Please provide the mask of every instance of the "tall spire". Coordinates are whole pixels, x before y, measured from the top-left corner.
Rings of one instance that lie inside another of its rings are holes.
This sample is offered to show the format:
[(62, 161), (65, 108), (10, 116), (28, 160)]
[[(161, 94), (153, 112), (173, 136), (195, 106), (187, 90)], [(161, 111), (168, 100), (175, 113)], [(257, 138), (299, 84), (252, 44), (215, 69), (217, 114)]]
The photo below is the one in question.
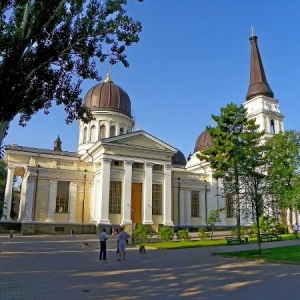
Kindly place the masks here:
[(253, 27), (251, 27), (251, 37), (249, 38), (251, 45), (251, 50), (250, 73), (250, 82), (248, 90), (246, 97), (246, 101), (256, 96), (261, 95), (267, 96), (273, 98), (274, 94), (271, 89), (267, 81), (265, 73), (260, 54), (257, 43), (257, 37), (254, 33)]

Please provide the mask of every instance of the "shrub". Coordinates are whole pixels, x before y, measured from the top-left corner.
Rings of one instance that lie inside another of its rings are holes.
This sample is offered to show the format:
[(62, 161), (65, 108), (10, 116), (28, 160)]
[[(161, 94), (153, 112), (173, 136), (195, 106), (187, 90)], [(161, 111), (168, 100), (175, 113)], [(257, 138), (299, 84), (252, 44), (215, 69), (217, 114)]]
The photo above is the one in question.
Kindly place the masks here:
[(133, 235), (135, 241), (143, 242), (147, 242), (149, 241), (148, 234), (148, 230), (146, 226), (142, 224), (136, 224)]
[(187, 241), (191, 239), (191, 236), (189, 234), (189, 230), (187, 229), (183, 230), (178, 230), (178, 233), (177, 231), (176, 235), (178, 239), (178, 240), (182, 240)]
[[(241, 237), (245, 237), (248, 233), (247, 229), (243, 226), (240, 226), (240, 233)], [(231, 230), (231, 235), (233, 236), (237, 236), (237, 227), (233, 227)]]
[(200, 240), (206, 240), (210, 237), (210, 233), (206, 231), (206, 228), (202, 228), (204, 227), (198, 229), (198, 236)]
[(253, 236), (257, 236), (257, 225), (258, 224), (254, 223), (250, 226), (250, 235)]
[(172, 240), (174, 235), (172, 230), (171, 227), (167, 226), (163, 226), (165, 227), (162, 227), (159, 231), (160, 238), (164, 241), (170, 241)]
[(275, 224), (275, 229), (278, 234), (283, 234), (287, 233), (287, 226), (284, 224), (279, 222)]

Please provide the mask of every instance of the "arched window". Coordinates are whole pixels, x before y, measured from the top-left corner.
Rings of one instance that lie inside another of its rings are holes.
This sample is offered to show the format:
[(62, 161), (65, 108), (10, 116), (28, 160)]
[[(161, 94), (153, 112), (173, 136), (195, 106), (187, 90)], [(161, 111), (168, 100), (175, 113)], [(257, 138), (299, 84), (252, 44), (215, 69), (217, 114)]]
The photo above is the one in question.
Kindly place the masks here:
[(124, 134), (124, 128), (122, 126), (120, 129), (120, 135)]
[(92, 126), (90, 130), (90, 142), (96, 142), (96, 127), (94, 126)]
[(110, 137), (112, 137), (116, 135), (116, 127), (115, 126), (111, 126), (110, 129)]
[(275, 124), (273, 119), (271, 119), (270, 124), (270, 132), (273, 134), (277, 133), (275, 131)]
[(106, 132), (106, 128), (105, 125), (101, 125), (100, 128), (100, 139), (104, 139), (105, 137)]
[(83, 131), (83, 143), (84, 145), (87, 141), (87, 127), (85, 127)]

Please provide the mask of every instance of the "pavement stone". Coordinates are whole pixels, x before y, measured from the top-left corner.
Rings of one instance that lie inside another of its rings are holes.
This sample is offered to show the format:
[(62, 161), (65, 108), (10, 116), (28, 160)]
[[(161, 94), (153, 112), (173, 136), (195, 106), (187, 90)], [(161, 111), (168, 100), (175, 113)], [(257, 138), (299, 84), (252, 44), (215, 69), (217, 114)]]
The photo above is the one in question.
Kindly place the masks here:
[[(254, 300), (280, 300), (284, 299), (295, 300), (300, 298), (299, 278), (300, 272), (299, 265), (273, 263), (220, 257), (211, 255), (214, 252), (236, 251), (242, 249), (257, 249), (255, 244), (175, 250), (163, 250), (147, 249), (147, 257), (139, 257), (137, 248), (129, 245), (127, 249), (127, 261), (116, 262), (116, 237), (109, 237), (108, 244), (108, 261), (99, 261), (99, 243), (97, 235), (77, 235), (72, 239), (68, 236), (15, 236), (13, 241), (3, 234), (0, 238), (0, 299), (13, 300), (40, 300), (57, 299), (61, 300), (100, 299), (190, 299)], [(294, 241), (270, 242), (261, 244), (263, 248), (296, 245), (300, 244), (299, 240)], [(89, 243), (91, 247), (82, 247), (83, 242)]]

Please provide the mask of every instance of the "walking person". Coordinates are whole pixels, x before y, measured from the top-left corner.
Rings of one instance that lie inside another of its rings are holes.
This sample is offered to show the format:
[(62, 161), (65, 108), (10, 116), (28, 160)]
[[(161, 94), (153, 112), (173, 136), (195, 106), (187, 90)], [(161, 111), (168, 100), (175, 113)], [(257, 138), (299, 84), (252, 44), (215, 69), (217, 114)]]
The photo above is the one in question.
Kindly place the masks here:
[(13, 241), (14, 234), (14, 230), (10, 230), (9, 232), (10, 240)]
[(299, 226), (297, 222), (293, 225), (293, 228), (295, 239), (298, 239)]
[(125, 232), (123, 227), (121, 227), (120, 230), (120, 232), (117, 238), (117, 247), (119, 251), (119, 259), (118, 257), (117, 261), (126, 260), (126, 242), (130, 237), (130, 235), (126, 232)]
[(108, 238), (108, 235), (106, 233), (106, 229), (104, 228), (102, 232), (99, 235), (100, 245), (100, 249), (99, 260), (107, 260), (106, 254), (107, 242), (106, 242)]

